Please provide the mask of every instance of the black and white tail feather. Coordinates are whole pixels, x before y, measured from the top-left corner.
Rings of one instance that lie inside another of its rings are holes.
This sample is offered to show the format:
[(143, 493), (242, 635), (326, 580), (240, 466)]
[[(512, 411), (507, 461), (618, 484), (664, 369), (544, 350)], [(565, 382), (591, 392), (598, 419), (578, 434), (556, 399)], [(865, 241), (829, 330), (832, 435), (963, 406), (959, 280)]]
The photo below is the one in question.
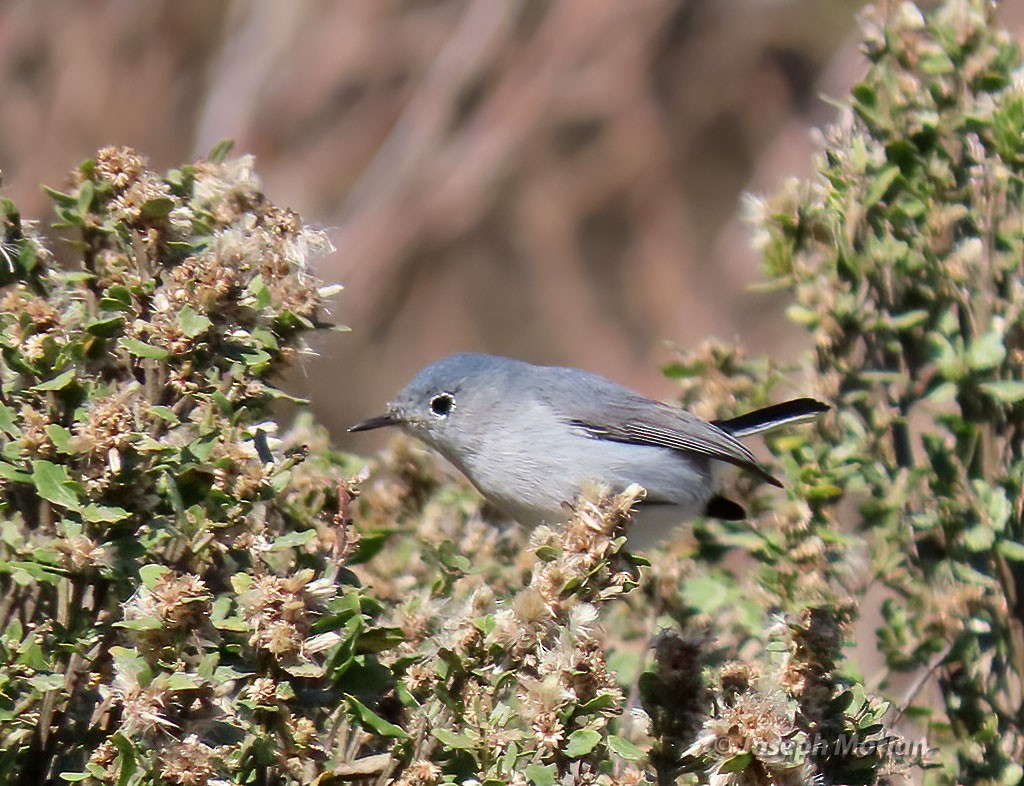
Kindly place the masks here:
[[(744, 437), (766, 432), (778, 428), (812, 421), (831, 408), (827, 405), (812, 398), (800, 398), (756, 410), (734, 418), (711, 423), (734, 437)], [(746, 510), (739, 504), (721, 495), (715, 495), (709, 501), (703, 513), (707, 517), (730, 521), (746, 519)]]
[(749, 413), (723, 421), (713, 421), (714, 425), (736, 437), (744, 437), (783, 427), (812, 421), (831, 408), (827, 405), (812, 398), (800, 398), (753, 411)]

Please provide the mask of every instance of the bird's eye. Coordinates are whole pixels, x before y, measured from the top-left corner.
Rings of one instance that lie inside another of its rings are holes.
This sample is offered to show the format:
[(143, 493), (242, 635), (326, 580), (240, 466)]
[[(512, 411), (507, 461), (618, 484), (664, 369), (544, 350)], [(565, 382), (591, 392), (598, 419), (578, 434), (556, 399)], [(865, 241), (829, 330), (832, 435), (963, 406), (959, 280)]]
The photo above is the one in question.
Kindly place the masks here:
[(455, 406), (455, 399), (450, 393), (442, 393), (433, 397), (430, 402), (430, 408), (432, 413), (437, 416), (442, 418), (448, 416)]

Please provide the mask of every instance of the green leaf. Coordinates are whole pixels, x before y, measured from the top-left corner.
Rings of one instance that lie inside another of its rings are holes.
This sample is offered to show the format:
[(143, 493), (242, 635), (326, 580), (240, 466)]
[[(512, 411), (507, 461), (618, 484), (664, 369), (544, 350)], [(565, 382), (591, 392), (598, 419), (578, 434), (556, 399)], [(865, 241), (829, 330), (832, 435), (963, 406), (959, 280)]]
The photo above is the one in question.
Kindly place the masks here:
[(20, 431), (17, 420), (12, 409), (3, 404), (0, 404), (0, 431), (8, 434), (12, 436), (18, 435)]
[(36, 562), (16, 560), (8, 561), (0, 560), (0, 572), (10, 573), (13, 580), (21, 586), (28, 586), (41, 582), (51, 584), (58, 584), (64, 577), (63, 572), (54, 572), (54, 570)]
[(158, 220), (166, 218), (175, 207), (175, 203), (173, 199), (166, 197), (157, 197), (148, 200), (143, 204), (140, 211), (143, 219), (150, 220)]
[(1024, 562), (1024, 543), (1013, 541), (1005, 540), (999, 542), (996, 547), (997, 552), (1010, 561), (1019, 562)]
[(718, 769), (718, 773), (727, 773), (740, 772), (746, 769), (753, 759), (751, 752), (741, 752), (722, 763)]
[(466, 734), (456, 732), (443, 728), (437, 728), (432, 731), (433, 736), (437, 739), (447, 748), (453, 750), (472, 750), (476, 745), (473, 739)]
[(380, 736), (402, 739), (407, 739), (408, 735), (404, 730), (381, 717), (371, 710), (350, 694), (344, 695), (353, 713), (362, 725), (370, 729)]
[(184, 334), (189, 338), (195, 338), (208, 330), (212, 325), (212, 321), (207, 317), (197, 312), (186, 304), (179, 312), (179, 323)]
[(147, 412), (163, 420), (172, 424), (176, 424), (181, 421), (171, 408), (163, 405), (152, 405), (148, 408)]
[(995, 541), (995, 533), (992, 528), (984, 524), (978, 524), (967, 529), (963, 534), (965, 544), (970, 551), (975, 552), (985, 552), (991, 549)]
[(66, 467), (42, 460), (33, 460), (32, 465), (32, 480), (40, 497), (56, 505), (75, 510), (79, 509), (78, 491), (79, 485), (73, 482), (68, 475)]
[(241, 357), (246, 366), (250, 368), (260, 366), (267, 363), (271, 360), (271, 356), (263, 350), (253, 348), (242, 352)]
[(130, 352), (133, 356), (162, 360), (168, 358), (170, 353), (165, 349), (151, 345), (134, 338), (126, 337), (121, 339), (122, 346)]
[(131, 291), (123, 285), (116, 284), (109, 287), (101, 298), (98, 304), (101, 310), (110, 311), (134, 311), (134, 306)]
[(65, 454), (72, 454), (71, 443), (72, 435), (67, 429), (57, 424), (50, 424), (44, 429), (58, 451)]
[(607, 744), (609, 749), (621, 758), (631, 761), (639, 761), (645, 758), (645, 752), (639, 747), (633, 743), (617, 735), (610, 735), (607, 739)]
[(972, 370), (979, 371), (991, 369), (999, 365), (1006, 355), (1002, 332), (992, 331), (977, 338), (970, 343), (966, 352), (966, 360), (968, 365)]
[(270, 548), (271, 551), (276, 551), (303, 546), (315, 540), (317, 536), (316, 530), (310, 529), (309, 530), (295, 531), (290, 532), (275, 538)]
[(557, 782), (557, 771), (554, 765), (543, 765), (534, 763), (526, 766), (524, 773), (529, 781), (536, 786), (554, 786)]
[(96, 193), (94, 185), (91, 181), (87, 180), (80, 185), (76, 203), (79, 211), (83, 215), (90, 212)]
[(60, 390), (67, 386), (75, 377), (75, 369), (71, 368), (51, 379), (36, 385), (31, 389), (38, 391), (53, 391)]
[(169, 675), (166, 684), (167, 689), (172, 691), (195, 690), (201, 688), (205, 681), (196, 674), (182, 671), (178, 671)]
[(122, 521), (130, 516), (130, 512), (121, 507), (113, 506), (103, 506), (91, 503), (82, 509), (82, 516), (84, 520), (93, 523), (110, 523)]
[(109, 738), (117, 748), (119, 752), (118, 762), (119, 768), (119, 774), (117, 782), (117, 786), (127, 786), (136, 770), (138, 766), (137, 757), (132, 741), (119, 732), (116, 732)]
[(227, 158), (234, 146), (234, 139), (224, 139), (217, 142), (211, 150), (206, 159), (212, 163), (223, 163)]
[(1010, 380), (997, 380), (999, 381), (982, 382), (979, 386), (982, 391), (991, 396), (999, 402), (1007, 404), (1014, 404), (1024, 400), (1024, 381)]
[(865, 205), (869, 207), (873, 206), (881, 200), (886, 194), (894, 182), (900, 174), (899, 166), (893, 165), (888, 167), (880, 173), (872, 183), (865, 197)]
[(571, 758), (576, 758), (590, 754), (601, 741), (601, 735), (598, 731), (591, 729), (578, 729), (570, 734), (567, 740), (565, 748), (565, 754)]
[(89, 772), (63, 772), (59, 774), (60, 779), (70, 782), (80, 782), (92, 776)]
[(252, 329), (251, 334), (253, 338), (260, 343), (263, 348), (276, 350), (279, 349), (279, 343), (273, 332), (265, 328), (257, 327)]
[(720, 579), (713, 576), (698, 576), (685, 583), (683, 590), (683, 597), (686, 603), (707, 614), (712, 614), (717, 610), (731, 603), (726, 587)]
[(32, 483), (31, 476), (23, 472), (13, 465), (6, 462), (0, 461), (0, 478), (16, 482), (25, 483)]
[(891, 315), (888, 321), (891, 327), (897, 330), (908, 330), (917, 326), (925, 322), (929, 315), (929, 311), (921, 309), (909, 311), (896, 315)]
[(148, 564), (143, 566), (139, 570), (139, 574), (144, 587), (148, 589), (152, 589), (158, 584), (161, 579), (169, 570), (167, 566), (159, 564)]
[(78, 203), (78, 196), (58, 191), (45, 185), (41, 187), (47, 195), (58, 205), (66, 207), (75, 207)]
[(261, 274), (257, 274), (250, 282), (246, 289), (246, 293), (256, 301), (256, 307), (261, 310), (268, 308), (272, 303), (271, 294), (264, 281)]
[(107, 318), (95, 320), (87, 324), (85, 328), (86, 332), (94, 336), (101, 338), (109, 338), (117, 334), (123, 329), (125, 321), (124, 316), (115, 316)]

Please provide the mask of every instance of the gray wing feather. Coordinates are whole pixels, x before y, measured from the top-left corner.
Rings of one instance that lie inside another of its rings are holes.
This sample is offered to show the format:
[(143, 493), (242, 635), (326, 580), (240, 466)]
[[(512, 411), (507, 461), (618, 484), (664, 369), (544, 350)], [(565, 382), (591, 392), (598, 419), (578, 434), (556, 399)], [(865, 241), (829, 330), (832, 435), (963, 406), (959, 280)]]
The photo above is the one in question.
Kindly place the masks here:
[[(595, 438), (626, 443), (662, 447), (733, 464), (773, 485), (781, 487), (781, 483), (759, 465), (753, 454), (737, 439), (717, 426), (699, 419), (687, 412), (633, 394), (627, 397), (616, 396), (614, 404), (600, 395), (600, 409), (593, 399), (589, 402), (576, 400), (575, 412), (566, 413), (570, 424), (585, 431)], [(615, 412), (617, 422), (611, 422), (609, 412)]]

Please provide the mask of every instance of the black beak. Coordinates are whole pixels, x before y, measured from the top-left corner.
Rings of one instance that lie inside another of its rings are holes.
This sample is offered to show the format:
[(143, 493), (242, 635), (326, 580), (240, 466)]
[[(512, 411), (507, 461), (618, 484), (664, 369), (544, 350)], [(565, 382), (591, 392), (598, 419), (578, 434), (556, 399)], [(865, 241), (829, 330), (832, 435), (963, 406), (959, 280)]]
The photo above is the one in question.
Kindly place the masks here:
[(389, 413), (384, 415), (373, 417), (349, 427), (348, 432), (357, 432), (371, 430), (389, 426), (400, 425), (401, 421), (394, 415)]

